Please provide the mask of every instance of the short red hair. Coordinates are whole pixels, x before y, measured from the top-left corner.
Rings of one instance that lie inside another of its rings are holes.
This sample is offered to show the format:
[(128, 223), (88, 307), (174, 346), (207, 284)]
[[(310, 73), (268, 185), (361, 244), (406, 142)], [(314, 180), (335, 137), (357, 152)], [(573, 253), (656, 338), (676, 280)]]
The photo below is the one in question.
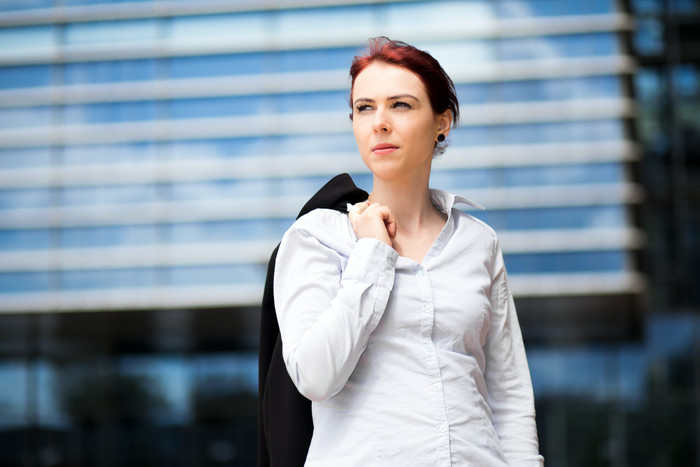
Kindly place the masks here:
[(454, 84), (437, 60), (428, 53), (401, 41), (394, 41), (382, 36), (369, 39), (367, 54), (354, 56), (350, 70), (350, 75), (352, 80), (350, 104), (352, 110), (352, 92), (356, 78), (367, 66), (376, 61), (400, 67), (412, 72), (420, 78), (426, 89), (434, 113), (441, 114), (447, 110), (451, 111), (453, 127), (457, 123), (459, 115), (459, 106)]

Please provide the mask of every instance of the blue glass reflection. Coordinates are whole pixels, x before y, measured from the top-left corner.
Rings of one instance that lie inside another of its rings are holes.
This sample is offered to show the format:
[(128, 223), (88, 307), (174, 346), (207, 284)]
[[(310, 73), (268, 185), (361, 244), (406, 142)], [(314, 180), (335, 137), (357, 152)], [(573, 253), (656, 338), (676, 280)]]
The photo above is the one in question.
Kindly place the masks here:
[(44, 8), (48, 8), (53, 6), (54, 0), (3, 0), (0, 4), (0, 11), (7, 11), (24, 10)]
[(175, 79), (182, 78), (190, 78), (224, 76), (247, 75), (261, 74), (266, 72), (268, 68), (269, 54), (257, 53), (244, 53), (240, 54), (212, 55), (203, 56), (183, 57), (174, 57), (167, 60), (166, 64), (168, 76)]
[(471, 188), (511, 187), (526, 186), (569, 185), (612, 183), (619, 183), (624, 181), (624, 169), (620, 163), (602, 163), (598, 164), (580, 164), (481, 168), (443, 171), (433, 171), (431, 175), (431, 185), (453, 191), (460, 191)]
[(15, 272), (13, 273), (0, 273), (0, 293), (12, 293), (35, 292), (47, 292), (51, 286), (51, 276), (49, 272)]
[(51, 123), (51, 107), (37, 106), (35, 107), (9, 108), (0, 109), (0, 128), (9, 128), (32, 127), (49, 126)]
[(266, 265), (258, 264), (237, 264), (235, 265), (207, 266), (179, 267), (168, 268), (164, 272), (165, 282), (171, 286), (200, 285), (245, 284), (259, 284), (265, 281)]
[(155, 201), (157, 197), (157, 187), (153, 185), (148, 184), (146, 185), (114, 186), (80, 187), (66, 187), (62, 189), (62, 197), (61, 201), (64, 206), (81, 206), (107, 204), (141, 204)]
[(157, 64), (155, 60), (151, 59), (145, 59), (143, 60), (132, 60), (106, 61), (78, 63), (67, 63), (63, 68), (65, 84), (80, 84), (114, 82), (152, 80), (157, 78)]
[(622, 227), (626, 225), (626, 207), (619, 205), (611, 206), (581, 206), (523, 209), (474, 211), (468, 211), (471, 215), (481, 219), (498, 231), (503, 230), (571, 229), (602, 228)]
[(67, 290), (84, 290), (105, 289), (128, 288), (144, 288), (155, 287), (157, 284), (157, 272), (151, 268), (137, 268), (132, 269), (96, 270), (64, 271), (60, 273), (60, 288)]
[(139, 101), (135, 102), (125, 102), (103, 103), (75, 105), (68, 105), (63, 108), (63, 119), (65, 123), (74, 124), (89, 124), (133, 121), (154, 120), (156, 117), (156, 103), (152, 101)]
[(129, 143), (105, 145), (96, 145), (66, 146), (62, 148), (62, 156), (61, 160), (62, 164), (67, 165), (100, 164), (116, 164), (128, 162), (150, 162), (155, 160), (159, 149), (159, 145), (151, 142), (140, 142), (136, 143)]
[(263, 113), (271, 113), (273, 104), (270, 96), (237, 96), (235, 97), (197, 98), (189, 99), (180, 99), (169, 101), (167, 104), (170, 118), (177, 119), (186, 119), (250, 115), (255, 115)]
[(268, 145), (269, 154), (288, 155), (299, 155), (318, 154), (322, 157), (329, 155), (343, 153), (357, 154), (357, 147), (355, 139), (351, 131), (335, 134), (309, 135), (284, 135), (268, 138)]
[(5, 190), (0, 190), (0, 210), (11, 209), (40, 208), (50, 207), (51, 203), (51, 190), (47, 188), (41, 188), (39, 189), (27, 189)]
[(169, 242), (176, 243), (197, 243), (228, 242), (252, 240), (279, 240), (292, 223), (292, 219), (243, 219), (243, 220), (211, 222), (172, 224), (166, 226), (164, 234)]
[(276, 110), (281, 113), (297, 113), (323, 111), (333, 111), (344, 112), (348, 107), (348, 91), (334, 91), (332, 92), (322, 92), (304, 93), (284, 94), (275, 96)]
[(604, 272), (626, 271), (627, 253), (623, 251), (587, 251), (585, 252), (575, 252), (504, 254), (506, 265), (510, 274), (567, 273)]
[(503, 60), (527, 60), (553, 58), (561, 58), (616, 55), (620, 53), (618, 40), (614, 33), (597, 33), (595, 34), (584, 34), (553, 36), (544, 36), (509, 38), (499, 39), (498, 44), (498, 59)]
[(130, 225), (126, 226), (115, 226), (72, 228), (64, 228), (60, 230), (60, 246), (66, 248), (82, 248), (137, 245), (153, 245), (159, 240), (158, 236), (157, 227), (153, 225)]
[(204, 182), (181, 183), (171, 184), (168, 187), (169, 196), (172, 200), (179, 201), (207, 200), (256, 198), (268, 196), (278, 181), (262, 179), (263, 180), (212, 180)]
[(51, 65), (35, 65), (31, 66), (3, 67), (0, 73), (0, 89), (8, 89), (32, 87), (38, 87), (49, 86), (51, 83)]
[(353, 58), (358, 52), (356, 48), (341, 48), (337, 49), (303, 50), (282, 51), (276, 53), (272, 56), (276, 67), (276, 71), (285, 72), (303, 72), (338, 69), (347, 70)]
[(487, 126), (464, 126), (453, 129), (450, 134), (454, 147), (461, 146), (480, 146), (506, 144), (587, 141), (624, 140), (624, 130), (622, 120), (595, 120), (593, 121), (583, 121), (510, 124)]
[(49, 166), (51, 163), (51, 149), (48, 147), (39, 147), (35, 148), (22, 148), (0, 149), (0, 168), (10, 168), (33, 167)]
[(148, 408), (150, 413), (138, 413), (140, 417), (153, 417), (158, 419), (159, 423), (186, 423), (192, 418), (192, 409), (191, 404), (194, 391), (194, 377), (189, 373), (193, 370), (180, 356), (164, 354), (154, 355), (127, 354), (119, 358), (117, 371), (120, 378), (137, 382), (149, 391), (150, 397), (154, 403)]
[(110, 21), (100, 21), (67, 23), (64, 28), (63, 40), (66, 45), (89, 45), (103, 43), (114, 43), (140, 41), (154, 41), (158, 38), (159, 26), (158, 19), (145, 19)]
[(0, 250), (10, 251), (11, 250), (43, 250), (48, 249), (51, 245), (51, 232), (47, 229), (20, 229), (16, 230), (0, 230)]
[(602, 14), (613, 13), (617, 11), (617, 7), (614, 0), (589, 0), (585, 1), (575, 0), (498, 0), (498, 7), (499, 16), (506, 18), (519, 18), (536, 17), (557, 16)]
[(29, 415), (27, 412), (29, 394), (27, 389), (28, 377), (28, 369), (23, 359), (16, 359), (6, 358), (0, 361), (0, 398), (0, 428), (4, 428), (23, 425), (28, 422)]
[(248, 138), (217, 139), (209, 140), (181, 140), (171, 142), (169, 149), (171, 158), (175, 160), (193, 160), (208, 159), (227, 158), (243, 156), (257, 156), (268, 153), (267, 147), (269, 142), (269, 138), (261, 137), (252, 137)]

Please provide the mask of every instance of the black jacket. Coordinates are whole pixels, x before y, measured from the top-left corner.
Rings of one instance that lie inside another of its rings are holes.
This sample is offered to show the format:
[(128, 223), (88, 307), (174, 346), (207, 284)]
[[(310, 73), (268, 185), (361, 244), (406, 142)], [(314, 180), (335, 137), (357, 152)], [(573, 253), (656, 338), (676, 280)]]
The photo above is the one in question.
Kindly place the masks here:
[[(278, 245), (274, 250), (269, 261), (262, 302), (259, 350), (258, 425), (258, 467), (302, 467), (305, 461), (313, 430), (311, 411), (311, 402), (300, 394), (291, 380), (285, 366), (282, 355), (282, 346), (276, 314), (273, 293), (273, 278)], [(328, 208), (346, 212), (346, 203), (356, 203), (368, 199), (368, 193), (356, 187), (349, 174), (341, 174), (333, 178), (325, 185), (304, 205), (297, 218), (317, 208)]]

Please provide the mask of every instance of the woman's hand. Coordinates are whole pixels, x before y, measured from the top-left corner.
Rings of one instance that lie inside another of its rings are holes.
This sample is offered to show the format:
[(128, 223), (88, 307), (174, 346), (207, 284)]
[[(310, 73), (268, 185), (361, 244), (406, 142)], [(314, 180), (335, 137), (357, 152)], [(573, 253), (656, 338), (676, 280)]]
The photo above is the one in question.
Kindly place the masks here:
[(389, 208), (378, 203), (372, 203), (365, 201), (355, 205), (348, 213), (351, 224), (358, 238), (374, 238), (383, 242), (392, 247), (394, 246), (392, 240), (396, 234), (396, 221)]

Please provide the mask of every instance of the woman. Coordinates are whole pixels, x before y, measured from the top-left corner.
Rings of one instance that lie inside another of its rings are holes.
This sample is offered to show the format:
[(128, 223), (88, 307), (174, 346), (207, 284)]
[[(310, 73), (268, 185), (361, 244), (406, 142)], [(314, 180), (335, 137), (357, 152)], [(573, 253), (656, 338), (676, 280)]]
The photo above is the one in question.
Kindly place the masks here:
[(373, 187), (368, 200), (352, 206), (348, 214), (320, 208), (301, 217), (283, 237), (276, 261), (274, 294), (286, 368), (299, 391), (312, 401), (314, 431), (306, 466), (466, 466), (543, 465), (538, 449), (532, 389), (521, 335), (497, 238), (490, 227), (453, 207), (468, 200), (428, 187), (433, 156), (444, 149), (444, 141), (459, 114), (453, 83), (432, 56), (404, 43), (378, 38), (371, 41), (367, 55), (354, 58), (350, 73), (352, 78), (351, 98), (353, 130), (361, 157), (373, 175)]

